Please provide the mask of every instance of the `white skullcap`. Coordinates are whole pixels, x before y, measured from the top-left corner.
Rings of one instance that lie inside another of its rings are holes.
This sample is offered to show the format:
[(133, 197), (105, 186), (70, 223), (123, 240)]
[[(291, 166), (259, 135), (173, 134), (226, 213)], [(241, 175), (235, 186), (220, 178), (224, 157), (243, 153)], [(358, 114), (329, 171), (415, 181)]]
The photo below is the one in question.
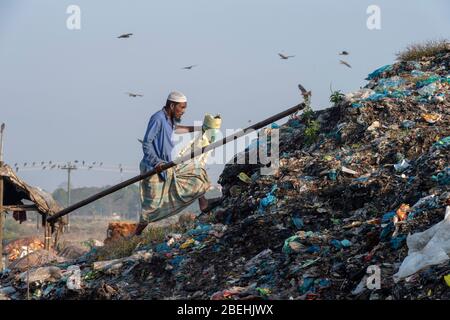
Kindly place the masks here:
[(183, 102), (187, 102), (187, 99), (185, 95), (180, 92), (176, 91), (174, 91), (170, 93), (167, 99), (168, 100), (174, 102), (179, 102), (177, 103)]

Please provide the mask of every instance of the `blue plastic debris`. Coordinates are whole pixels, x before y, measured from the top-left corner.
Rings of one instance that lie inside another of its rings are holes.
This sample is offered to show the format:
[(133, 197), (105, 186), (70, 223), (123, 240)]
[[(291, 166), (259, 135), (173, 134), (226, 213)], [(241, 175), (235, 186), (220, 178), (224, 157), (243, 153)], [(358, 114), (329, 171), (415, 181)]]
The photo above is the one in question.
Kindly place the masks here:
[(259, 213), (264, 213), (264, 209), (267, 207), (276, 203), (278, 199), (273, 194), (278, 188), (276, 184), (272, 187), (272, 188), (270, 192), (265, 197), (260, 200), (259, 209)]
[(178, 267), (180, 264), (184, 259), (184, 257), (182, 256), (177, 256), (173, 258), (168, 262), (173, 266), (176, 267)]
[(303, 283), (298, 289), (300, 293), (300, 294), (304, 294), (313, 289), (315, 279), (311, 277), (307, 277), (303, 279)]
[(272, 129), (279, 129), (280, 127), (278, 124), (274, 123), (272, 123), (271, 126)]
[(331, 240), (330, 244), (334, 246), (337, 249), (341, 249), (342, 247), (342, 245), (340, 241), (335, 239)]
[(331, 179), (329, 180), (336, 181), (337, 177), (337, 173), (336, 169), (331, 169), (328, 174), (328, 177)]
[(402, 247), (406, 240), (406, 235), (401, 235), (396, 237), (395, 237), (390, 240), (390, 242), (392, 249), (396, 250)]
[(377, 69), (371, 73), (370, 73), (366, 79), (367, 80), (371, 80), (378, 77), (383, 73), (387, 71), (393, 70), (392, 69), (392, 65), (386, 65)]
[(345, 239), (341, 241), (341, 245), (344, 247), (350, 247), (352, 244), (349, 240)]
[(448, 185), (450, 185), (450, 167), (446, 167), (444, 170), (431, 177), (432, 180), (438, 184), (443, 186)]
[(415, 127), (415, 122), (411, 120), (404, 120), (403, 122), (402, 120), (401, 127), (405, 129), (410, 129), (414, 127)]
[(315, 281), (318, 285), (320, 289), (329, 288), (331, 285), (331, 281), (328, 279), (319, 279)]
[(308, 253), (312, 254), (318, 252), (320, 252), (321, 248), (320, 247), (316, 245), (311, 245), (313, 246), (308, 247), (306, 251)]
[(382, 230), (381, 234), (380, 235), (380, 240), (383, 241), (387, 241), (394, 230), (395, 229), (394, 224), (395, 223), (391, 222), (385, 226)]
[(293, 216), (295, 217), (292, 217), (293, 224), (294, 224), (297, 229), (299, 229), (303, 228), (304, 224), (303, 219), (299, 217)]
[(450, 136), (448, 136), (444, 138), (433, 144), (433, 146), (439, 149), (442, 148), (446, 148), (450, 147)]
[(388, 223), (392, 221), (392, 218), (396, 216), (396, 212), (395, 211), (392, 211), (385, 213), (382, 218), (381, 223)]
[(155, 246), (155, 251), (159, 253), (166, 253), (171, 251), (171, 250), (170, 246), (166, 245), (168, 244), (164, 242), (165, 243), (161, 243)]
[(197, 227), (186, 232), (187, 235), (191, 236), (195, 236), (199, 235), (206, 234), (212, 229), (212, 226), (208, 224), (199, 224)]
[(364, 104), (359, 102), (355, 102), (351, 104), (352, 108), (359, 108), (364, 107)]

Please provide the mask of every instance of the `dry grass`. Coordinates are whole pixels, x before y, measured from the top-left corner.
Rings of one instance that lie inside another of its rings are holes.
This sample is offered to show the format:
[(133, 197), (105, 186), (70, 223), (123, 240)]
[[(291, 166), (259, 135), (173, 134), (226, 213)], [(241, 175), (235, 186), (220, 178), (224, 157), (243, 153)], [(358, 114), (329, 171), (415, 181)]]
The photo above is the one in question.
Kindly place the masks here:
[(136, 236), (129, 238), (123, 238), (107, 244), (104, 246), (97, 249), (96, 259), (99, 261), (123, 258), (131, 255), (138, 245), (146, 246), (147, 245), (162, 243), (170, 233), (183, 233), (192, 228), (193, 226), (193, 219), (181, 216), (178, 222), (173, 224), (160, 226), (150, 226), (145, 230), (141, 236)]
[(425, 57), (429, 57), (434, 56), (445, 51), (450, 50), (450, 42), (447, 40), (432, 40), (422, 43), (413, 44), (409, 45), (406, 49), (396, 55), (400, 61), (416, 61), (421, 59)]

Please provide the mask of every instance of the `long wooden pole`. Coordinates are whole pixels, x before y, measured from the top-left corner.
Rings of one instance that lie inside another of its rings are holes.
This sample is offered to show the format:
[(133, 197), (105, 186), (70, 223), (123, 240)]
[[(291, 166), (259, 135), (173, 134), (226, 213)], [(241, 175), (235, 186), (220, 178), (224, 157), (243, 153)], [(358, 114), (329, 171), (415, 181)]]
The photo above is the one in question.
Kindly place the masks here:
[[(3, 230), (4, 226), (3, 215), (3, 203), (4, 185), (3, 176), (0, 175), (0, 271), (4, 270), (3, 269)], [(4, 122), (0, 127), (0, 170), (3, 166), (3, 133), (5, 126)]]
[(262, 128), (274, 122), (292, 114), (304, 108), (305, 104), (301, 103), (275, 115), (224, 138), (213, 143), (199, 150), (194, 150), (189, 154), (167, 163), (159, 167), (129, 179), (102, 191), (68, 207), (53, 215), (47, 218), (47, 221), (51, 223), (75, 210), (127, 186), (133, 184), (153, 175), (159, 173), (177, 165), (216, 148), (254, 131)]

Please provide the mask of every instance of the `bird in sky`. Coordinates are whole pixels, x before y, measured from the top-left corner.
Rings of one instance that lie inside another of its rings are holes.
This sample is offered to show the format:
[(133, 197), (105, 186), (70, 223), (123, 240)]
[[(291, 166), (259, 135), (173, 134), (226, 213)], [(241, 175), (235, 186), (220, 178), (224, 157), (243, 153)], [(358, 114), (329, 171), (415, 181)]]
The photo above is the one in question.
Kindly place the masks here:
[(127, 34), (123, 34), (117, 37), (118, 38), (129, 38), (134, 34), (132, 33), (125, 33)]
[(311, 91), (307, 91), (301, 84), (298, 84), (298, 87), (301, 92), (301, 93), (304, 98), (305, 99), (310, 96), (311, 96), (312, 92)]
[(345, 61), (341, 60), (340, 59), (340, 63), (350, 68), (352, 68), (350, 64)]
[(189, 70), (193, 69), (191, 68), (198, 66), (196, 65), (192, 65), (184, 67), (181, 69)]
[(129, 95), (129, 97), (144, 97), (142, 96), (144, 95), (135, 93), (127, 92), (125, 93)]
[(285, 60), (296, 56), (294, 55), (285, 55), (281, 53), (278, 53), (278, 55), (279, 55), (281, 59), (285, 59)]
[(339, 55), (349, 55), (349, 52), (348, 52), (344, 50), (345, 51), (340, 52)]

